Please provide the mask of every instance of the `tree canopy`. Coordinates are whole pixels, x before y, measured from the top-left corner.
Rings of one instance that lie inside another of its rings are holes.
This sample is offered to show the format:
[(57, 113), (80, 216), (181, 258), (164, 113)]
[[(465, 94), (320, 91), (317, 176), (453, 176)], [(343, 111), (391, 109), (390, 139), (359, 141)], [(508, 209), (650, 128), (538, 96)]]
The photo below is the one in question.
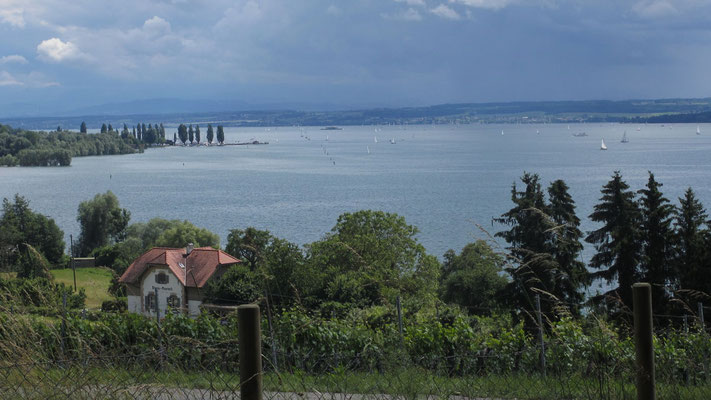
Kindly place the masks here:
[(123, 240), (125, 237), (125, 231), (130, 219), (130, 211), (120, 208), (118, 198), (110, 190), (103, 194), (97, 194), (93, 199), (85, 201), (79, 204), (77, 220), (79, 222), (81, 230), (77, 246), (80, 255), (87, 255), (94, 249)]

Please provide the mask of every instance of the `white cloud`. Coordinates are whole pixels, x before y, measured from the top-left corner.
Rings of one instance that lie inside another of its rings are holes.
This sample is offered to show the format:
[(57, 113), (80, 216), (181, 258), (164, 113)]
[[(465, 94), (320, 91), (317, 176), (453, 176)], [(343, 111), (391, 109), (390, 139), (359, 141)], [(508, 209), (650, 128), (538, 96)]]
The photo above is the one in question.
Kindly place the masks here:
[(440, 5), (430, 10), (430, 12), (438, 16), (446, 19), (457, 20), (461, 19), (461, 17), (456, 11), (444, 4), (440, 4)]
[(9, 8), (1, 3), (0, 4), (0, 22), (8, 24), (15, 27), (24, 28), (25, 26), (25, 22), (23, 9), (19, 8)]
[(23, 64), (27, 64), (28, 62), (25, 57), (24, 57), (20, 55), (10, 55), (6, 56), (0, 57), (0, 64), (7, 64), (12, 63)]
[(425, 7), (426, 5), (425, 1), (423, 0), (394, 0), (395, 2), (402, 3), (406, 3), (407, 5), (414, 6), (418, 6)]
[(390, 14), (380, 14), (385, 19), (398, 20), (407, 21), (418, 21), (422, 20), (422, 17), (418, 11), (412, 8), (408, 8), (408, 9), (398, 13)]
[(24, 84), (23, 83), (19, 81), (6, 71), (1, 71), (0, 74), (0, 87), (5, 86), (21, 86)]
[(665, 0), (645, 0), (635, 3), (632, 9), (634, 13), (643, 18), (655, 18), (671, 16), (679, 14), (679, 10), (669, 1)]
[(154, 16), (144, 22), (143, 31), (150, 35), (155, 36), (161, 36), (167, 34), (171, 32), (171, 26), (169, 22), (157, 16)]
[(459, 3), (469, 7), (496, 10), (504, 8), (507, 6), (516, 2), (516, 0), (448, 0), (452, 3)]
[(36, 48), (40, 58), (46, 61), (55, 62), (69, 61), (74, 60), (85, 59), (86, 55), (81, 52), (78, 47), (71, 42), (64, 42), (57, 37), (42, 41)]

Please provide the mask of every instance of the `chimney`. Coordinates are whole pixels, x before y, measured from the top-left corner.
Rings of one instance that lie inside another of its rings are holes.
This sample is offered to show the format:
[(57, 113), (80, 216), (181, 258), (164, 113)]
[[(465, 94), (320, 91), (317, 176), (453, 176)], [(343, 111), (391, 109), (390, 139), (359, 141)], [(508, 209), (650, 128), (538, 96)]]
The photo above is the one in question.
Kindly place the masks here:
[(186, 255), (188, 255), (193, 251), (194, 247), (193, 243), (188, 243), (186, 247)]

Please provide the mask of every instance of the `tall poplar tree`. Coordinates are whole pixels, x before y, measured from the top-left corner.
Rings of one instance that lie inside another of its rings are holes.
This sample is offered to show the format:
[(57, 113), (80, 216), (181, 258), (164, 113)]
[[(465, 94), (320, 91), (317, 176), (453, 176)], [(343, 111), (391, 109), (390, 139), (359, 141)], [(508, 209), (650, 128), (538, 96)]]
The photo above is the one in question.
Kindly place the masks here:
[(218, 125), (217, 130), (217, 141), (219, 144), (223, 144), (224, 142), (224, 132), (223, 127), (222, 125)]
[[(629, 186), (623, 181), (619, 171), (615, 171), (611, 180), (603, 187), (600, 202), (594, 206), (594, 211), (589, 217), (592, 221), (603, 223), (602, 227), (590, 233), (585, 240), (594, 245), (597, 252), (590, 261), (590, 266), (598, 271), (592, 273), (590, 277), (603, 279), (609, 284), (618, 285), (604, 294), (620, 298), (625, 306), (632, 308), (632, 285), (640, 279), (639, 266), (642, 251), (639, 226), (641, 221), (641, 215), (633, 192), (629, 190)], [(613, 309), (621, 306), (612, 304)]]
[(208, 124), (206, 138), (208, 142), (208, 144), (212, 144), (212, 143), (214, 136), (213, 129), (211, 124)]
[(195, 138), (198, 145), (199, 145), (201, 138), (201, 134), (199, 125), (196, 125), (195, 132)]
[(184, 124), (180, 124), (178, 128), (178, 136), (183, 144), (184, 145), (185, 145), (188, 138), (188, 133), (187, 128)]
[(642, 220), (640, 224), (643, 247), (640, 268), (642, 280), (652, 285), (652, 293), (653, 309), (660, 314), (665, 309), (668, 301), (670, 284), (675, 280), (672, 267), (673, 249), (673, 231), (671, 225), (674, 208), (659, 190), (662, 184), (656, 181), (653, 173), (649, 172), (648, 182), (645, 188), (638, 191), (640, 196), (639, 202)]
[(104, 122), (101, 127), (101, 128), (100, 132), (102, 133), (106, 133), (107, 131), (107, 126)]
[(188, 129), (189, 141), (192, 144), (194, 140), (194, 132), (192, 124), (190, 124)]
[(87, 133), (87, 127), (85, 122), (83, 121), (82, 120), (80, 127), (80, 133)]

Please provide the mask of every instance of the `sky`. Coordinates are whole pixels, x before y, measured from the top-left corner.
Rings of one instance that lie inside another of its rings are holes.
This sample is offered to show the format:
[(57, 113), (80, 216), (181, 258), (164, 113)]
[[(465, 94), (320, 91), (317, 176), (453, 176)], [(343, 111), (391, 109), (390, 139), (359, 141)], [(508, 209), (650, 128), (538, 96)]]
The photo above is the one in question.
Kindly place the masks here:
[(132, 0), (110, 1), (84, 0), (0, 0), (0, 107), (29, 103), (45, 114), (90, 105), (159, 98), (227, 100), (255, 104), (326, 104), (344, 108), (379, 106), (409, 106), (448, 103), (532, 100), (573, 100), (690, 97), (708, 97), (711, 93), (711, 1), (707, 0), (226, 0)]

